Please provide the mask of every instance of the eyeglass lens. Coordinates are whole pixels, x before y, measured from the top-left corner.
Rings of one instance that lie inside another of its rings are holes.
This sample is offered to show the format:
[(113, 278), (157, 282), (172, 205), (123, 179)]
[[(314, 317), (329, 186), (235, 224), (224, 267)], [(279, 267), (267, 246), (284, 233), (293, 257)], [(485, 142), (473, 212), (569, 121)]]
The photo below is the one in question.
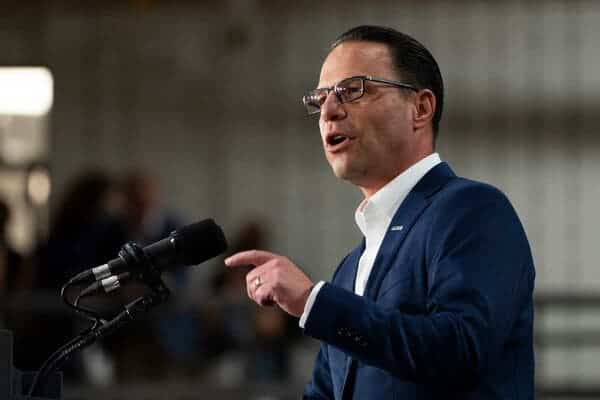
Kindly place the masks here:
[(328, 95), (331, 90), (334, 90), (340, 102), (344, 103), (356, 100), (362, 96), (364, 87), (362, 78), (358, 77), (353, 77), (340, 82), (333, 88), (322, 88), (313, 90), (306, 96), (303, 99), (304, 104), (309, 114), (314, 114), (319, 112)]

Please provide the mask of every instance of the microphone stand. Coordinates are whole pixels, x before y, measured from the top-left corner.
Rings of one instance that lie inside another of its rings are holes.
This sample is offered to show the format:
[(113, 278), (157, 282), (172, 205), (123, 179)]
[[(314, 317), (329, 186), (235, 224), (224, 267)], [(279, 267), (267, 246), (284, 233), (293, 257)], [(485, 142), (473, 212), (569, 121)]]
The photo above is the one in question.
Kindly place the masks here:
[(129, 260), (137, 266), (136, 275), (151, 289), (150, 293), (138, 298), (125, 306), (123, 311), (109, 321), (94, 327), (86, 333), (79, 335), (57, 350), (43, 365), (35, 377), (29, 389), (29, 396), (34, 396), (36, 391), (47, 378), (54, 372), (76, 351), (80, 351), (94, 343), (98, 340), (111, 334), (124, 325), (133, 320), (141, 314), (145, 313), (154, 307), (165, 302), (170, 297), (170, 291), (160, 277), (160, 270), (154, 267), (151, 260), (141, 247), (131, 242), (124, 245), (119, 255)]

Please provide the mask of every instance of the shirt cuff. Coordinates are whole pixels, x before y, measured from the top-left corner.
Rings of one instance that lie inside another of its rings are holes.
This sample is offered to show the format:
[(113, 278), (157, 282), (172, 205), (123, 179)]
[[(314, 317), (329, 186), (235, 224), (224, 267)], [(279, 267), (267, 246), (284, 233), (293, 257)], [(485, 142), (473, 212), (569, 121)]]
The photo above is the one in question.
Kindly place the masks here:
[(299, 326), (304, 330), (305, 323), (309, 315), (317, 295), (321, 288), (325, 283), (324, 281), (319, 281), (313, 288), (310, 293), (307, 299), (304, 309), (303, 313), (300, 318), (299, 322)]

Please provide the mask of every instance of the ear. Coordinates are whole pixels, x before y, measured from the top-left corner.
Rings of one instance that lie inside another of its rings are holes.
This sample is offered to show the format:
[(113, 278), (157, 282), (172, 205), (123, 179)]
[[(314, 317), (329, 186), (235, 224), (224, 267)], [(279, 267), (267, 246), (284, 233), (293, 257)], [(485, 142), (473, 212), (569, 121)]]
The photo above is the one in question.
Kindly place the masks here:
[(414, 111), (413, 120), (415, 130), (419, 130), (423, 128), (432, 121), (435, 112), (436, 106), (436, 100), (435, 96), (431, 90), (427, 89), (423, 89), (416, 93), (415, 98), (415, 107)]

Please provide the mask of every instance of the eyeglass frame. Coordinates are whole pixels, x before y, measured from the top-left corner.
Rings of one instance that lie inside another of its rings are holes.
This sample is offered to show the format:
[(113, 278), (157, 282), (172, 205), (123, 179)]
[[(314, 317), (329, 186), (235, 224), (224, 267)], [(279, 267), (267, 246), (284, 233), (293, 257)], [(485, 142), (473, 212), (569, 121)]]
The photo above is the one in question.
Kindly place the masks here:
[[(310, 91), (309, 94), (303, 96), (302, 99), (303, 104), (307, 110), (308, 115), (320, 114), (321, 110), (322, 104), (313, 112), (308, 111), (307, 98), (311, 97), (311, 93), (318, 90), (325, 90), (327, 94), (326, 93), (325, 99), (329, 96), (330, 92), (334, 92), (340, 104), (343, 104), (355, 101), (363, 97), (365, 92), (365, 81), (370, 81), (378, 83), (381, 83), (397, 87), (403, 89), (408, 89), (416, 92), (420, 91), (416, 86), (402, 82), (383, 78), (366, 75), (360, 75), (358, 76), (352, 76), (344, 79), (334, 85), (329, 87), (317, 88)], [(361, 83), (361, 90), (359, 96), (349, 101), (343, 101), (338, 88), (341, 83), (354, 79), (360, 79)]]

